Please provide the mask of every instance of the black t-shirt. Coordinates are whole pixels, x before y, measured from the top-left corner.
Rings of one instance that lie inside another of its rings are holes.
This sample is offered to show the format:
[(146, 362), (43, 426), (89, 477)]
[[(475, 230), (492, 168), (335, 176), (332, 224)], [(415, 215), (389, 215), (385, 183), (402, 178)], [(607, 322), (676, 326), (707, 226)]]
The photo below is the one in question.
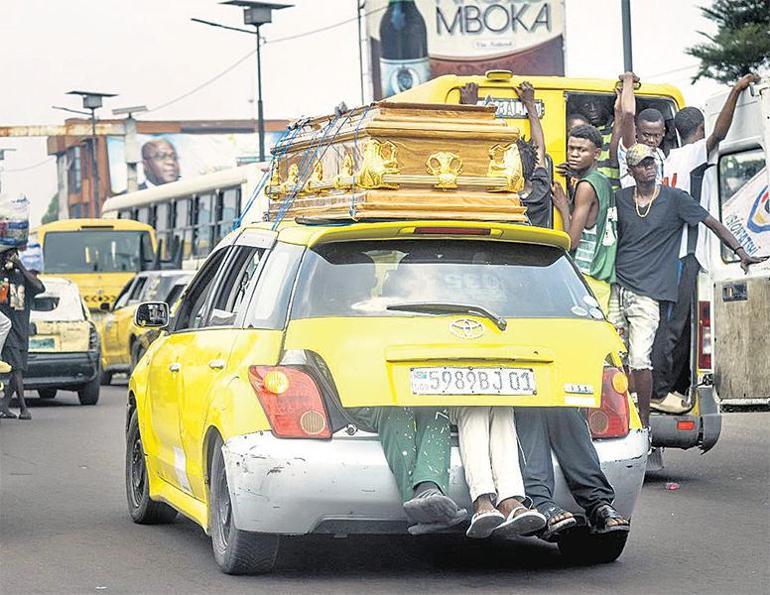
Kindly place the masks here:
[(529, 194), (520, 196), (523, 205), (527, 207), (526, 214), (533, 226), (544, 227), (548, 228), (552, 227), (551, 217), (552, 209), (552, 201), (551, 180), (548, 171), (542, 167), (535, 167), (530, 178), (531, 190)]
[[(616, 203), (618, 214), (618, 241), (616, 261), (616, 276), (619, 284), (639, 294), (661, 301), (677, 301), (677, 265), (683, 224), (696, 225), (704, 221), (709, 215), (689, 194), (674, 188), (662, 186), (646, 217), (639, 217), (633, 197), (634, 187), (625, 188), (616, 192)], [(639, 208), (642, 213), (647, 213), (647, 206)]]
[[(3, 349), (3, 360), (11, 364), (14, 368), (25, 367), (28, 347), (30, 314), (32, 301), (35, 295), (41, 292), (39, 288), (32, 285), (17, 268), (0, 271), (0, 298), (0, 310), (10, 321), (12, 326)], [(21, 361), (18, 360), (21, 353)]]

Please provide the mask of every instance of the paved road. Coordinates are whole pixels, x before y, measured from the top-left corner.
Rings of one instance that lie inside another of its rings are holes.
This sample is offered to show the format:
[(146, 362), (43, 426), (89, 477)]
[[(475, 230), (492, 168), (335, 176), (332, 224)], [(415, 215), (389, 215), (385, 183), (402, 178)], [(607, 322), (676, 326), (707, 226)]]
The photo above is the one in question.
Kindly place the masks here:
[[(722, 438), (715, 450), (703, 457), (694, 452), (668, 452), (666, 469), (647, 480), (634, 519), (634, 529), (623, 556), (615, 564), (590, 568), (564, 568), (554, 547), (531, 540), (506, 552), (452, 538), (348, 538), (314, 537), (289, 540), (282, 549), (277, 573), (266, 577), (231, 577), (221, 574), (213, 561), (207, 536), (189, 520), (178, 520), (170, 526), (144, 527), (131, 524), (126, 512), (123, 478), (124, 387), (110, 387), (96, 407), (80, 407), (73, 393), (61, 393), (54, 402), (33, 401), (32, 422), (4, 421), (0, 427), (0, 593), (246, 592), (390, 592), (431, 591), (464, 592), (474, 588), (500, 592), (611, 593), (768, 593), (770, 534), (770, 450), (769, 413), (728, 414)], [(666, 482), (678, 482), (679, 490), (666, 490)]]

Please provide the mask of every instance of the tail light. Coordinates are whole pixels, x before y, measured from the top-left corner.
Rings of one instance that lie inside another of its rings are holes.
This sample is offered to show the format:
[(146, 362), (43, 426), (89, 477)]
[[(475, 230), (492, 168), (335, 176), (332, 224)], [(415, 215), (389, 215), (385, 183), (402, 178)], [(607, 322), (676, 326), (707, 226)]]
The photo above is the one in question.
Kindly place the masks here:
[(249, 373), (249, 378), (271, 426), (272, 432), (277, 438), (302, 438), (325, 439), (332, 438), (329, 420), (320, 390), (314, 379), (304, 371), (294, 368), (282, 366), (275, 367), (251, 366)]
[(100, 341), (98, 332), (94, 324), (89, 324), (89, 351), (99, 351)]
[(598, 409), (588, 409), (587, 418), (592, 437), (600, 439), (607, 438), (617, 438), (626, 436), (629, 432), (630, 415), (628, 401), (628, 380), (623, 371), (613, 367), (604, 367), (602, 386), (601, 404)]
[(712, 367), (712, 337), (710, 307), (710, 302), (701, 300), (698, 304), (698, 368), (702, 370), (710, 370)]

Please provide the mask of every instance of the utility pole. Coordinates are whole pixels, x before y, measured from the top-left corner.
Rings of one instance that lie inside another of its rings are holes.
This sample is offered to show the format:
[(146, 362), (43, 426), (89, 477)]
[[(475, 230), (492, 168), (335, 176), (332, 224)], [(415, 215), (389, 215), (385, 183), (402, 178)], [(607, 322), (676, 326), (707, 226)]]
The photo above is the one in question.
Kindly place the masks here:
[(632, 41), (631, 18), (630, 0), (621, 0), (622, 31), (623, 37), (624, 63), (624, 72), (633, 72)]
[(92, 191), (91, 195), (92, 205), (91, 212), (94, 217), (99, 217), (100, 213), (100, 201), (99, 190), (100, 182), (98, 160), (98, 138), (96, 134), (96, 118), (95, 113), (98, 108), (102, 107), (103, 102), (103, 98), (117, 96), (114, 94), (73, 90), (66, 93), (70, 95), (78, 95), (82, 97), (83, 107), (90, 111), (91, 123), (92, 183)]
[(137, 126), (133, 114), (148, 111), (147, 106), (132, 106), (134, 107), (119, 108), (112, 110), (113, 115), (126, 115), (125, 126), (125, 141), (124, 150), (127, 173), (127, 192), (134, 192), (138, 190), (138, 179), (137, 164), (141, 161), (141, 157), (137, 137)]

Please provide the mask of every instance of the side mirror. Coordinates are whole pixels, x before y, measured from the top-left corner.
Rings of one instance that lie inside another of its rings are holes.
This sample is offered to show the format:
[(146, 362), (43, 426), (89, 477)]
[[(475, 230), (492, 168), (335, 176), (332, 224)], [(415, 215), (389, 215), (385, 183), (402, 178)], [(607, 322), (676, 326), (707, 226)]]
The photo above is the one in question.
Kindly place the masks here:
[(112, 307), (110, 303), (106, 302), (101, 302), (98, 308), (102, 311), (108, 312), (111, 311)]
[(170, 318), (169, 306), (164, 302), (146, 302), (138, 305), (134, 314), (134, 324), (143, 328), (164, 328), (168, 326)]

